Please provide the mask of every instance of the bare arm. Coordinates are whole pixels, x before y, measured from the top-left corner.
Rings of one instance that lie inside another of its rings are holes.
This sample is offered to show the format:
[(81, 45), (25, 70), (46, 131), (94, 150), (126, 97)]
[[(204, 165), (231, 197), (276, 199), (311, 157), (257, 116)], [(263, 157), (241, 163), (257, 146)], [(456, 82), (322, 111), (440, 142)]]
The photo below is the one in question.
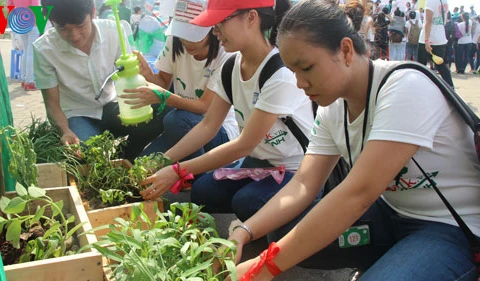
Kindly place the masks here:
[[(136, 89), (128, 89), (124, 91), (126, 94), (121, 95), (120, 97), (133, 100), (126, 101), (127, 104), (131, 104), (133, 109), (161, 102), (159, 98), (152, 90), (155, 89), (162, 92), (169, 89), (172, 82), (172, 74), (161, 71), (157, 74), (154, 74), (144, 57), (139, 52), (135, 52), (139, 61), (140, 68), (140, 72), (150, 84), (146, 87), (140, 87)], [(166, 101), (166, 105), (198, 114), (205, 114), (213, 98), (214, 93), (206, 87), (201, 97), (196, 100), (187, 99), (173, 93), (170, 96)]]
[[(277, 243), (281, 249), (275, 259), (276, 265), (283, 270), (288, 269), (327, 246), (338, 237), (341, 233), (358, 219), (384, 191), (387, 185), (418, 149), (418, 146), (398, 142), (380, 141), (369, 141), (362, 153), (345, 180), (316, 205), (290, 232)], [(269, 202), (253, 217), (246, 222), (252, 221), (256, 223), (251, 226), (255, 232), (258, 228), (256, 218), (268, 211), (272, 212), (274, 204)], [(251, 264), (259, 258), (255, 258), (237, 266), (237, 273), (239, 277), (250, 268)], [(264, 267), (256, 280), (269, 280), (273, 277)], [(289, 200), (285, 191), (281, 191), (275, 198), (277, 203)], [(316, 165), (315, 174), (323, 169)], [(284, 198), (277, 198), (284, 193)], [(269, 223), (271, 217), (264, 222)]]
[(77, 136), (71, 131), (69, 127), (67, 118), (60, 106), (60, 98), (59, 87), (58, 86), (48, 89), (43, 89), (41, 90), (48, 118), (60, 132), (61, 136), (61, 142), (66, 145), (74, 144), (78, 144), (79, 140)]
[[(242, 132), (238, 138), (225, 143), (194, 159), (180, 163), (181, 167), (186, 169), (190, 173), (197, 174), (215, 169), (223, 166), (250, 154), (253, 149), (259, 144), (277, 119), (277, 115), (255, 109), (246, 124)], [(211, 139), (218, 131), (231, 105), (216, 95), (209, 109), (203, 120), (196, 126), (172, 148), (165, 153), (174, 161), (179, 160), (197, 150)], [(156, 198), (166, 192), (171, 185), (179, 178), (171, 167), (165, 167), (152, 176), (148, 178), (141, 184), (151, 184), (149, 188), (142, 193), (143, 197), (147, 200)], [(216, 119), (222, 116), (221, 123)]]
[(425, 36), (425, 48), (428, 53), (431, 53), (432, 51), (432, 47), (431, 47), (429, 38), (430, 36), (432, 25), (433, 16), (433, 12), (432, 11), (427, 9), (425, 12), (425, 22), (424, 26), (425, 32), (424, 30)]

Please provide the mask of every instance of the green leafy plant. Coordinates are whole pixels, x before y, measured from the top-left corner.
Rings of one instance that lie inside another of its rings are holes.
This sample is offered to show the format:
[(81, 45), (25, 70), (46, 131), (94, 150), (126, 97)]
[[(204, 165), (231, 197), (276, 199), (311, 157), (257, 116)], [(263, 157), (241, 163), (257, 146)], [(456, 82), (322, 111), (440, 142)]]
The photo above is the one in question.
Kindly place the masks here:
[(73, 146), (66, 152), (65, 170), (76, 179), (82, 198), (87, 201), (92, 209), (123, 204), (129, 202), (139, 201), (141, 198), (137, 190), (132, 187), (128, 172), (129, 167), (122, 166), (122, 162), (114, 160), (120, 157), (120, 153), (125, 142), (125, 137), (119, 138), (115, 138), (108, 130), (101, 134), (94, 136), (77, 146)]
[[(218, 237), (213, 217), (206, 213), (201, 212), (201, 207), (191, 203), (173, 203), (167, 212), (162, 213), (157, 210), (157, 216), (156, 221), (152, 223), (142, 209), (142, 204), (133, 208), (130, 220), (126, 220), (119, 218), (115, 219), (115, 223), (97, 228), (95, 230), (109, 228), (110, 232), (104, 236), (100, 237), (98, 242), (88, 246), (96, 249), (111, 261), (109, 266), (113, 269), (114, 278), (119, 281), (134, 280), (163, 280), (218, 281), (225, 280), (229, 274), (233, 280), (236, 280), (234, 257), (236, 249), (235, 243)], [(217, 266), (218, 270), (214, 270), (214, 262)]]
[(133, 165), (128, 172), (130, 177), (132, 186), (133, 186), (141, 190), (145, 189), (143, 186), (139, 185), (139, 183), (154, 173), (158, 170), (164, 167), (172, 164), (172, 161), (166, 156), (162, 153), (156, 152), (149, 155), (137, 157), (134, 161)]
[(10, 162), (8, 168), (10, 175), (21, 185), (26, 188), (32, 185), (37, 186), (37, 180), (38, 170), (36, 166), (36, 162), (37, 156), (34, 150), (33, 142), (25, 131), (19, 130), (11, 126), (7, 126), (0, 130), (0, 135), (5, 138), (8, 151), (10, 152)]
[(28, 134), (28, 138), (32, 140), (33, 146), (37, 156), (36, 163), (48, 163), (59, 162), (64, 160), (64, 151), (68, 148), (60, 143), (60, 139), (61, 137), (57, 129), (47, 120), (37, 119), (32, 115), (32, 122), (23, 130)]
[[(72, 247), (73, 235), (85, 223), (74, 225), (75, 217), (63, 213), (63, 201), (54, 202), (51, 198), (47, 196), (45, 190), (37, 187), (31, 186), (27, 188), (17, 184), (16, 189), (17, 196), (11, 199), (4, 196), (0, 199), (0, 209), (2, 212), (0, 219), (0, 229), (2, 245), (2, 255), (5, 260), (16, 260), (20, 263), (37, 260), (41, 260), (56, 257), (64, 256), (75, 251)], [(5, 258), (10, 253), (3, 253), (3, 250), (9, 248), (6, 243), (21, 251), (14, 251), (14, 254), (20, 254), (19, 258)]]

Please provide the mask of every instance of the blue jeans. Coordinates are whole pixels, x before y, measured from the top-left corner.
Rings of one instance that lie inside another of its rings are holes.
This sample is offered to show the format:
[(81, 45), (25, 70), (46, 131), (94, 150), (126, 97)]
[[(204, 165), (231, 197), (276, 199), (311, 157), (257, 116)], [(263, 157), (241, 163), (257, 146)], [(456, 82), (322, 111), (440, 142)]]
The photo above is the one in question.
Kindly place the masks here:
[[(378, 199), (369, 209), (354, 225), (369, 225), (371, 241), (370, 245), (343, 249), (339, 248), (337, 240), (325, 248), (304, 261), (299, 265), (312, 268), (330, 269), (346, 267), (358, 268), (366, 270), (359, 280), (384, 281), (393, 280), (397, 281), (463, 280), (476, 281), (478, 275), (468, 243), (467, 239), (459, 227), (446, 224), (401, 217), (382, 200)], [(277, 241), (282, 237), (312, 208), (317, 204), (318, 200), (300, 216), (288, 224), (268, 235), (268, 241)]]
[(133, 162), (133, 161), (140, 153), (148, 143), (160, 134), (163, 130), (163, 125), (161, 121), (162, 115), (157, 115), (155, 109), (153, 119), (147, 123), (142, 123), (136, 126), (124, 126), (118, 117), (119, 113), (119, 107), (117, 102), (111, 102), (103, 106), (103, 112), (101, 120), (85, 117), (72, 117), (68, 119), (69, 128), (74, 132), (81, 141), (87, 141), (90, 137), (101, 134), (104, 130), (109, 130), (115, 137), (119, 137), (128, 135), (127, 143), (124, 151), (124, 155), (121, 156)]
[(406, 45), (406, 60), (418, 61), (418, 44), (411, 44), (407, 42)]
[[(160, 135), (150, 143), (140, 155), (148, 155), (154, 152), (165, 152), (172, 147), (179, 141), (195, 126), (203, 119), (203, 115), (197, 114), (187, 111), (176, 109), (165, 109), (166, 113), (163, 119), (163, 133)], [(215, 137), (202, 148), (181, 160), (188, 160), (197, 157), (218, 146), (229, 141), (229, 139), (225, 129), (222, 126), (221, 128)]]
[(294, 174), (291, 172), (286, 172), (283, 181), (279, 184), (270, 176), (260, 181), (255, 181), (249, 178), (238, 180), (215, 180), (213, 176), (213, 172), (209, 172), (197, 179), (192, 186), (191, 197), (191, 201), (196, 204), (206, 206), (201, 210), (211, 213), (235, 213), (241, 221), (245, 221), (253, 215), (270, 199), (283, 187), (290, 181)]

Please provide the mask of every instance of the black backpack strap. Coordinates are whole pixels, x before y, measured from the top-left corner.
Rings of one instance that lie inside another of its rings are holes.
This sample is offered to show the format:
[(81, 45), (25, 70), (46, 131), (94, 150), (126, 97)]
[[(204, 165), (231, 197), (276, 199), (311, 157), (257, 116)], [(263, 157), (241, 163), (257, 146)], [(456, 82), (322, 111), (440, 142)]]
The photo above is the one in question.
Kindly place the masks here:
[(221, 74), (221, 78), (224, 89), (226, 94), (229, 99), (231, 104), (233, 105), (232, 90), (232, 74), (235, 61), (236, 57), (236, 54), (231, 56), (225, 62), (222, 67)]
[(263, 68), (259, 76), (259, 86), (260, 92), (264, 85), (267, 80), (277, 71), (281, 68), (285, 66), (278, 52), (269, 59)]
[(377, 99), (380, 90), (387, 80), (392, 73), (397, 70), (402, 69), (414, 69), (421, 72), (425, 75), (440, 89), (442, 93), (449, 103), (453, 105), (456, 110), (460, 114), (462, 118), (472, 130), (475, 134), (480, 126), (480, 119), (464, 101), (444, 80), (440, 78), (434, 73), (423, 65), (415, 62), (406, 62), (400, 64), (389, 71), (383, 78), (379, 86), (377, 93)]
[[(259, 81), (259, 85), (260, 93), (263, 86), (268, 79), (278, 70), (284, 66), (284, 64), (280, 57), (279, 52), (271, 57), (265, 65), (260, 74)], [(286, 125), (300, 144), (304, 152), (305, 153), (308, 146), (309, 140), (294, 121), (291, 116), (281, 118), (282, 122)]]

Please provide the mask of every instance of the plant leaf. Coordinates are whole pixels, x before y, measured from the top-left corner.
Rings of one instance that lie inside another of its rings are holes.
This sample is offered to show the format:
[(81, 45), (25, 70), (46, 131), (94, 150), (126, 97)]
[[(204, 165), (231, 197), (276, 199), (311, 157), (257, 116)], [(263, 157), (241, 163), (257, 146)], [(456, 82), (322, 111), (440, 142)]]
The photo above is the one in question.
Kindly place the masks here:
[(16, 192), (20, 197), (24, 197), (28, 195), (28, 192), (26, 188), (21, 185), (16, 185)]
[(5, 196), (2, 196), (0, 200), (0, 208), (2, 212), (5, 212), (5, 210), (8, 205), (10, 201), (10, 199)]
[(46, 191), (45, 190), (38, 187), (36, 187), (32, 185), (28, 187), (28, 193), (31, 197), (36, 198), (44, 197), (46, 195)]
[(6, 238), (7, 241), (11, 241), (14, 247), (18, 249), (20, 248), (20, 242), (21, 226), (21, 222), (18, 220), (13, 220), (7, 229)]
[(36, 222), (40, 220), (40, 219), (43, 215), (45, 211), (46, 207), (45, 205), (43, 206), (38, 208), (32, 220), (34, 222)]
[(26, 206), (27, 202), (23, 198), (19, 197), (16, 197), (11, 200), (10, 201), (7, 206), (3, 211), (7, 214), (17, 214), (23, 212)]

